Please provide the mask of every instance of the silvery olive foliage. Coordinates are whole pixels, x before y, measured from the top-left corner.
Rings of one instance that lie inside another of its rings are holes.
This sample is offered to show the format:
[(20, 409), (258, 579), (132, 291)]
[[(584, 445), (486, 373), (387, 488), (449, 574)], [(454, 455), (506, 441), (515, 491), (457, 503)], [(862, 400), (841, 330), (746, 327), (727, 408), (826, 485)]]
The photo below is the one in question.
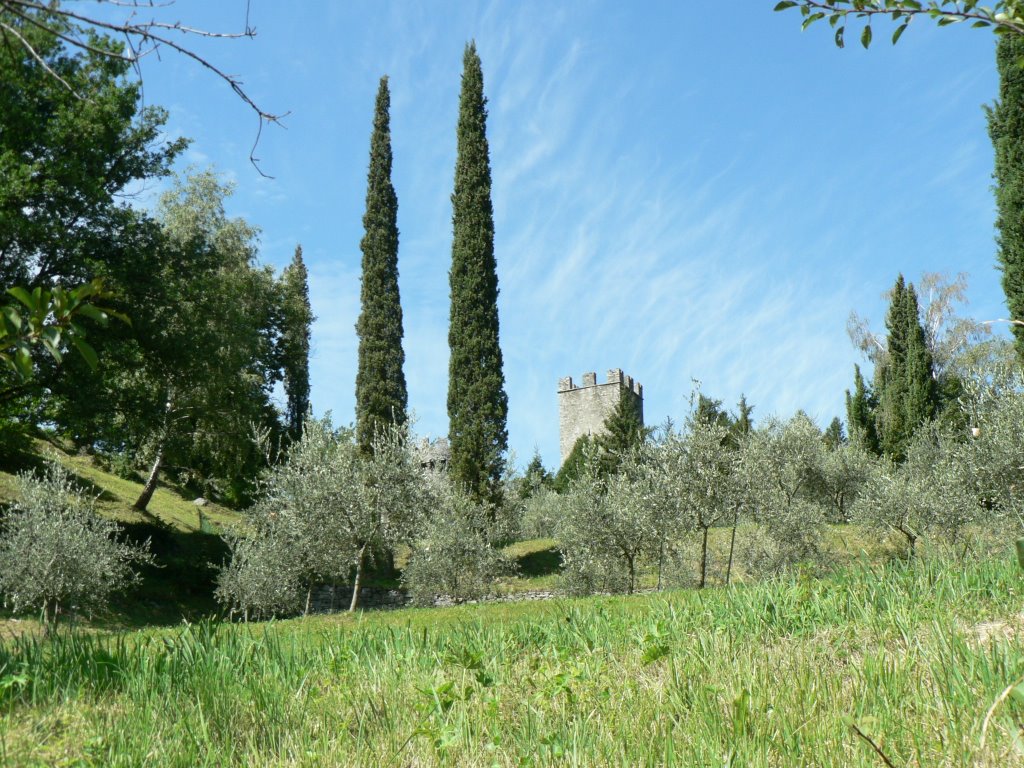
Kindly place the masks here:
[(476, 501), (451, 482), (435, 485), (434, 503), (430, 515), (425, 518), (421, 531), (412, 543), (412, 553), (403, 573), (403, 582), (413, 603), (429, 605), (439, 598), (461, 601), (479, 598), (493, 591), (498, 578), (512, 572), (512, 564), (494, 544), (501, 537), (500, 524), (496, 523), (489, 503)]
[(663, 554), (667, 531), (666, 521), (673, 508), (666, 505), (666, 492), (659, 485), (660, 472), (652, 458), (651, 446), (645, 444), (624, 455), (617, 474), (601, 477), (597, 452), (587, 457), (583, 470), (564, 497), (564, 511), (556, 530), (563, 557), (563, 578), (565, 590), (575, 594), (602, 592), (633, 592), (638, 586), (638, 579), (645, 564), (659, 562)]
[(854, 516), (857, 521), (875, 528), (882, 534), (897, 533), (908, 555), (913, 555), (924, 541), (934, 544), (956, 544), (963, 542), (971, 524), (982, 522), (981, 507), (965, 481), (965, 474), (959, 462), (961, 453), (956, 436), (935, 425), (926, 425), (917, 431), (908, 448), (906, 461), (899, 465), (887, 464), (869, 479), (854, 507)]
[(966, 476), (964, 480), (975, 493), (990, 523), (1024, 527), (1024, 372), (1013, 362), (996, 366), (988, 376), (972, 375), (966, 381), (961, 401), (968, 415), (969, 436), (957, 445), (957, 465)]
[(657, 477), (655, 483), (664, 495), (660, 505), (665, 511), (660, 517), (665, 528), (665, 544), (670, 547), (681, 533), (695, 531), (698, 537), (697, 587), (706, 587), (711, 556), (708, 545), (710, 529), (730, 523), (742, 499), (736, 475), (739, 453), (728, 444), (729, 428), (721, 423), (693, 419), (684, 435), (670, 430), (653, 453), (653, 464)]
[(867, 451), (856, 441), (849, 441), (825, 451), (820, 470), (819, 489), (821, 500), (825, 505), (827, 517), (830, 523), (841, 524), (850, 523), (853, 518), (853, 505), (866, 484), (884, 465), (880, 459)]
[(60, 614), (69, 610), (87, 612), (105, 608), (111, 594), (136, 582), (139, 578), (131, 565), (151, 562), (147, 544), (140, 546), (118, 540), (119, 525), (97, 516), (93, 500), (76, 487), (69, 473), (57, 463), (50, 463), (44, 475), (20, 474), (17, 480), (17, 497), (0, 528), (0, 585), (6, 604), (16, 612), (39, 612), (47, 624), (56, 621)]
[(522, 537), (526, 539), (552, 538), (562, 515), (563, 503), (562, 497), (553, 490), (547, 487), (541, 486), (536, 489), (530, 497), (522, 502), (523, 508), (520, 528)]
[(785, 422), (770, 418), (752, 433), (740, 452), (739, 471), (749, 521), (756, 525), (739, 540), (744, 568), (752, 575), (768, 575), (800, 563), (821, 563), (824, 551), (822, 547), (827, 515), (820, 493), (826, 449), (818, 427), (801, 411)]
[(379, 432), (372, 455), (361, 451), (350, 429), (336, 431), (327, 418), (306, 420), (301, 439), (291, 446), (287, 458), (268, 473), (262, 498), (249, 510), (246, 528), (227, 537), (233, 558), (220, 575), (217, 596), (226, 606), (247, 616), (286, 614), (301, 609), (303, 597), (308, 611), (310, 592), (317, 584), (353, 582), (353, 609), (356, 605), (364, 571), (371, 554), (411, 538), (431, 504), (429, 489), (411, 452), (404, 427), (391, 427)]

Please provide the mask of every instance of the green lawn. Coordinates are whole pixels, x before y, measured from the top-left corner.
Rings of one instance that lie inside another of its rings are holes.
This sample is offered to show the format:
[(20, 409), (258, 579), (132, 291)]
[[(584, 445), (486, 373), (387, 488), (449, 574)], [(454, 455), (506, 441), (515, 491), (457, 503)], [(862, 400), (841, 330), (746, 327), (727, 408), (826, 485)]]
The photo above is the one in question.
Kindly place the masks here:
[(1024, 709), (1011, 698), (997, 708), (980, 747), (985, 713), (1007, 687), (1024, 676), (1024, 651), (1019, 640), (1024, 580), (1010, 558), (948, 565), (936, 561), (852, 569), (825, 580), (791, 579), (755, 585), (624, 598), (598, 598), (330, 616), (256, 625), (199, 624), (176, 629), (61, 637), (51, 643), (28, 638), (0, 645), (0, 748), (10, 765), (119, 766), (491, 766), (552, 765), (883, 766), (869, 739), (897, 766), (1010, 766), (1024, 762), (1015, 742)]

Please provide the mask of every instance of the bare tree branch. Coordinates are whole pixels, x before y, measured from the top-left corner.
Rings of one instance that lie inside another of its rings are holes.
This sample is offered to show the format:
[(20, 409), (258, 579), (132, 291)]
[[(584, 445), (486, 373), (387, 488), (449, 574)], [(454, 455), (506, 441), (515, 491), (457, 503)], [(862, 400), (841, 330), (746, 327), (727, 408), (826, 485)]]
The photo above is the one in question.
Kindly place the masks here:
[[(141, 82), (140, 59), (165, 47), (206, 69), (228, 85), (239, 99), (258, 116), (258, 125), (255, 139), (248, 158), (260, 175), (270, 178), (259, 166), (259, 159), (254, 155), (265, 123), (281, 124), (281, 120), (290, 113), (272, 113), (259, 106), (249, 95), (240, 77), (228, 73), (194, 50), (186, 43), (171, 38), (177, 33), (186, 38), (235, 39), (254, 38), (257, 30), (249, 24), (249, 4), (246, 2), (246, 19), (243, 31), (237, 33), (212, 31), (175, 22), (163, 22), (153, 18), (146, 20), (136, 19), (137, 11), (170, 7), (174, 2), (155, 2), (151, 0), (95, 0), (132, 10), (128, 17), (120, 21), (102, 19), (57, 5), (45, 4), (36, 0), (0, 0), (0, 13), (5, 12), (52, 35), (72, 47), (101, 56), (131, 64)], [(0, 16), (0, 35), (14, 37), (41, 66), (77, 98), (83, 98), (50, 66), (28, 40)], [(124, 38), (127, 53), (98, 47), (78, 35), (84, 28)]]

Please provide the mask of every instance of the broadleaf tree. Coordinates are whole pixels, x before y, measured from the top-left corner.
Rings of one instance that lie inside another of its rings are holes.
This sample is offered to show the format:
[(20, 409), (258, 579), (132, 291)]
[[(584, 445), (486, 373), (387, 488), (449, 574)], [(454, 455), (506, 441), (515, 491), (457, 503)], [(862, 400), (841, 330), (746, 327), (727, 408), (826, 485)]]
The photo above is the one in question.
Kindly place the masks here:
[(825, 19), (833, 31), (835, 45), (845, 48), (847, 23), (851, 17), (862, 23), (859, 34), (855, 33), (864, 48), (869, 48), (874, 38), (872, 22), (876, 17), (891, 20), (893, 27), (890, 40), (895, 45), (915, 18), (931, 19), (940, 27), (964, 22), (975, 28), (989, 28), (999, 35), (1019, 37), (1024, 34), (1024, 4), (1019, 0), (998, 0), (982, 6), (978, 0), (780, 0), (774, 7), (775, 12), (797, 8), (802, 18), (802, 30)]

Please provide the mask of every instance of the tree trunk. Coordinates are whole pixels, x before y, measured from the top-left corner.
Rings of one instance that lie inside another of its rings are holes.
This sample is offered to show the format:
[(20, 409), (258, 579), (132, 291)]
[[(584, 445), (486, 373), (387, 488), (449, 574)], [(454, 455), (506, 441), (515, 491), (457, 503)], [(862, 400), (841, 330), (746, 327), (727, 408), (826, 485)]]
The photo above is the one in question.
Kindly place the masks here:
[(310, 611), (312, 590), (312, 583), (307, 588), (307, 592), (304, 610), (303, 616), (308, 616)]
[(658, 574), (657, 577), (657, 589), (659, 592), (662, 588), (662, 580), (664, 559), (665, 545), (663, 540), (659, 546)]
[(174, 407), (173, 392), (169, 387), (166, 400), (162, 426), (154, 462), (142, 492), (133, 506), (138, 511), (149, 514), (147, 508), (158, 484), (158, 475), (164, 460), (171, 414)]
[(701, 562), (701, 570), (698, 588), (703, 589), (706, 585), (707, 558), (708, 556), (708, 536), (709, 530), (707, 526), (703, 528)]
[(360, 591), (364, 566), (365, 556), (367, 545), (364, 544), (359, 550), (353, 587), (352, 597), (349, 609), (349, 612), (354, 612), (358, 604), (359, 591)]
[(143, 489), (140, 495), (133, 505), (134, 509), (143, 512), (148, 512), (147, 507), (157, 487), (158, 481), (158, 475), (164, 460), (164, 445), (162, 441), (157, 450), (156, 456), (148, 477)]
[(726, 577), (725, 582), (727, 586), (731, 583), (731, 571), (733, 563), (734, 546), (738, 521), (738, 515), (739, 505), (734, 505), (734, 519), (732, 527), (729, 554)]
[(627, 594), (633, 594), (635, 582), (635, 573), (634, 558), (627, 558), (628, 570), (628, 587)]

